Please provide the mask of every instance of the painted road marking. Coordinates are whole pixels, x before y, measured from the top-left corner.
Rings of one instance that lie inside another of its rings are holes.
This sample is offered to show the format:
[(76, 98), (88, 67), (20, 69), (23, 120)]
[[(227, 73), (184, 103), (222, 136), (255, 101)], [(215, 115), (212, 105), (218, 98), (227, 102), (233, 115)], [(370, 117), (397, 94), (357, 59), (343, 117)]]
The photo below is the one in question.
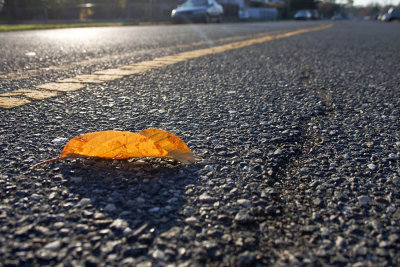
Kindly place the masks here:
[(159, 61), (151, 60), (149, 61), (145, 61), (129, 65), (130, 66), (134, 67), (132, 68), (141, 67), (145, 67), (154, 68), (161, 67), (167, 65), (172, 64), (174, 63), (169, 63), (172, 61), (167, 62), (166, 60), (165, 62)]
[[(40, 75), (41, 72), (67, 70), (75, 67), (76, 66), (99, 63), (106, 61), (107, 63), (111, 60), (117, 60), (123, 58), (131, 58), (136, 56), (137, 52), (133, 53), (127, 53), (110, 56), (101, 57), (88, 59), (76, 62), (69, 63), (68, 65), (63, 65), (51, 66), (40, 68), (14, 72), (4, 74), (0, 74), (0, 79), (10, 80), (27, 79)], [(163, 49), (168, 49), (173, 48), (180, 49), (191, 48), (204, 45), (230, 42), (237, 40), (241, 40), (263, 36), (267, 34), (274, 34), (278, 32), (283, 32), (283, 30), (276, 31), (266, 32), (255, 34), (254, 33), (246, 35), (229, 37), (222, 38), (213, 40), (212, 42), (208, 41), (202, 41), (186, 44), (172, 46), (168, 47), (164, 47)], [(143, 50), (151, 53), (152, 49), (148, 50)]]
[(37, 84), (36, 88), (48, 90), (52, 91), (67, 92), (75, 91), (84, 87), (85, 87), (85, 85), (80, 83), (59, 83), (53, 82), (55, 83), (49, 83), (38, 85)]
[(59, 83), (102, 83), (107, 81), (111, 81), (113, 80), (122, 78), (122, 76), (118, 75), (79, 75), (74, 77), (60, 80), (56, 81)]
[(57, 96), (58, 94), (57, 92), (49, 91), (42, 91), (27, 89), (19, 89), (21, 90), (16, 90), (11, 92), (0, 94), (0, 97), (5, 97), (22, 96), (36, 100), (43, 100), (48, 98)]
[(149, 66), (127, 65), (126, 66), (122, 66), (117, 69), (120, 70), (124, 70), (131, 71), (131, 72), (136, 74), (137, 73), (144, 72), (151, 69), (151, 67)]
[[(305, 33), (327, 29), (333, 26), (332, 24), (328, 24), (315, 27), (305, 28), (284, 33), (280, 33), (247, 40), (234, 42), (218, 46), (179, 53), (177, 54), (163, 57), (159, 57), (149, 61), (145, 61), (112, 69), (108, 69), (97, 71), (92, 74), (86, 75), (81, 75), (61, 80), (57, 82), (38, 85), (35, 88), (61, 92), (68, 92), (77, 90), (85, 87), (85, 83), (101, 83), (114, 80), (119, 79), (123, 76), (127, 76), (145, 72), (154, 69), (208, 55), (224, 52), (270, 41), (289, 37)], [(30, 97), (25, 93), (16, 93), (21, 90), (18, 90), (8, 93), (10, 97), (0, 96), (0, 108), (11, 108), (30, 103), (30, 101), (26, 99), (16, 98), (11, 96), (21, 96)], [(34, 95), (34, 90), (30, 90), (29, 94)]]
[(24, 99), (12, 97), (0, 97), (0, 107), (4, 109), (9, 109), (27, 104), (31, 103), (31, 101)]
[(144, 72), (148, 70), (149, 69), (143, 70), (139, 70), (127, 69), (118, 68), (114, 69), (108, 69), (94, 72), (93, 74), (98, 75), (106, 75), (123, 76), (128, 76)]

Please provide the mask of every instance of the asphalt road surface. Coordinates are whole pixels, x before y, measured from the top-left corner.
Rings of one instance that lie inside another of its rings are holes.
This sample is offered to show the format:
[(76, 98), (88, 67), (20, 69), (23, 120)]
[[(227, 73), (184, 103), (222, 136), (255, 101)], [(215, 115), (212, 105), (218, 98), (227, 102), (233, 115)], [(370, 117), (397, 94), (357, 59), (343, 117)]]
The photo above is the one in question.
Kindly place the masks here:
[[(0, 266), (166, 266), (296, 266), (400, 266), (400, 24), (363, 21), (315, 21), (236, 24), (210, 24), (52, 30), (0, 33), (0, 170)], [(145, 159), (125, 161), (85, 160), (63, 160), (30, 171), (30, 166), (43, 160), (56, 157), (70, 138), (89, 132), (115, 129), (135, 132), (152, 127), (168, 130), (181, 137), (202, 161), (188, 166), (166, 159)]]

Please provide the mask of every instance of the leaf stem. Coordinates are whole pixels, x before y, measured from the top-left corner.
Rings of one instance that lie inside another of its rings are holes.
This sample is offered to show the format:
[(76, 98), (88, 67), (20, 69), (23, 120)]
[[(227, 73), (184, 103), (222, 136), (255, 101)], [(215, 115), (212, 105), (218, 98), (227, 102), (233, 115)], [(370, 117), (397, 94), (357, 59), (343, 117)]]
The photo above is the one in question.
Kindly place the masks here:
[(57, 157), (55, 158), (49, 159), (38, 163), (30, 167), (29, 170), (32, 170), (43, 165), (46, 165), (57, 161), (61, 159), (61, 157)]

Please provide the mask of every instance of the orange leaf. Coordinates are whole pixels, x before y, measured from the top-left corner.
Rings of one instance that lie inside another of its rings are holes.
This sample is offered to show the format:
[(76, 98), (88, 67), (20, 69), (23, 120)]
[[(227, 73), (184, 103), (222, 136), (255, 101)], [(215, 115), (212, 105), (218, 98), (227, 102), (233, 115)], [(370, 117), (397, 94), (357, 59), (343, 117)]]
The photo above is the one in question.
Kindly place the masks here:
[(184, 142), (180, 138), (173, 134), (159, 129), (147, 129), (137, 133), (133, 133), (125, 131), (104, 131), (88, 133), (72, 138), (65, 146), (60, 156), (55, 158), (44, 161), (34, 165), (31, 169), (65, 158), (76, 158), (80, 157), (85, 158), (121, 159), (141, 157), (148, 157), (171, 158), (179, 161), (185, 164), (190, 164), (195, 162), (194, 155)]
[(172, 158), (186, 164), (194, 163), (195, 161), (193, 154), (187, 145), (178, 137), (172, 133), (163, 130), (152, 128), (146, 129), (139, 132), (138, 134), (145, 136), (152, 140), (168, 153), (166, 157)]
[(96, 132), (88, 133), (72, 139), (65, 146), (61, 154), (60, 158), (77, 157), (102, 158), (109, 159), (124, 159), (138, 157), (165, 157), (168, 153), (152, 140), (149, 139), (142, 135), (125, 131), (103, 131), (101, 132)]

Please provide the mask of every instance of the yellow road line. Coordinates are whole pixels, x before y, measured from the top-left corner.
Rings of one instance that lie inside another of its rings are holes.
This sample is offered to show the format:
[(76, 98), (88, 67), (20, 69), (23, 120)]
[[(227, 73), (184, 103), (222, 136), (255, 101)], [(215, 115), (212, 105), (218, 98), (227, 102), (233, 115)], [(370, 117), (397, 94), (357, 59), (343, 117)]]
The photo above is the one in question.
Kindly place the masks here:
[(37, 84), (36, 88), (48, 90), (53, 91), (65, 92), (69, 92), (77, 90), (82, 88), (86, 86), (85, 85), (80, 83), (59, 83), (53, 82), (55, 83), (49, 83), (38, 85)]
[(7, 109), (13, 108), (19, 106), (20, 106), (31, 103), (31, 101), (24, 99), (13, 97), (0, 97), (0, 108)]
[(63, 83), (102, 83), (106, 81), (109, 81), (117, 79), (122, 78), (122, 76), (114, 75), (80, 75), (73, 77), (60, 80), (59, 80), (56, 82)]
[[(270, 41), (289, 37), (305, 33), (327, 29), (333, 26), (328, 24), (315, 27), (305, 28), (293, 31), (271, 35), (261, 37), (247, 40), (234, 42), (218, 46), (179, 53), (174, 55), (160, 57), (153, 60), (141, 62), (112, 69), (108, 69), (94, 72), (93, 74), (81, 75), (57, 81), (57, 82), (42, 84), (36, 86), (38, 89), (61, 92), (68, 92), (77, 90), (83, 88), (88, 83), (101, 83), (118, 79), (127, 76), (145, 72), (154, 69), (174, 64), (203, 56), (224, 52)], [(13, 96), (25, 97), (33, 99), (45, 99), (49, 97), (56, 96), (51, 94), (44, 94), (39, 91), (25, 89), (13, 91), (8, 93), (0, 94), (0, 108), (12, 108), (30, 103), (29, 99), (17, 98)]]
[[(27, 70), (23, 71), (12, 72), (4, 74), (0, 74), (0, 79), (9, 80), (28, 79), (38, 75), (42, 72), (53, 71), (57, 71), (70, 69), (78, 66), (90, 64), (100, 63), (105, 61), (116, 60), (123, 58), (132, 58), (139, 52), (137, 51), (133, 53), (132, 52), (110, 56), (109, 55), (102, 57), (94, 58), (70, 63), (66, 65), (61, 65), (44, 67), (40, 68)], [(174, 48), (179, 49), (192, 48), (198, 46), (206, 45), (211, 43), (215, 44), (219, 43), (228, 42), (255, 37), (264, 36), (267, 34), (274, 34), (279, 31), (272, 31), (270, 32), (266, 32), (255, 34), (251, 34), (239, 36), (227, 37), (214, 40), (212, 42), (206, 41), (201, 41), (192, 43), (173, 46), (167, 47), (162, 48), (167, 49)], [(143, 52), (151, 52), (151, 50), (143, 50)]]
[(22, 96), (28, 98), (30, 98), (36, 100), (43, 100), (52, 97), (54, 97), (58, 95), (58, 93), (53, 91), (44, 91), (25, 89), (21, 89), (10, 92), (1, 94), (0, 95), (2, 97), (7, 97)]

